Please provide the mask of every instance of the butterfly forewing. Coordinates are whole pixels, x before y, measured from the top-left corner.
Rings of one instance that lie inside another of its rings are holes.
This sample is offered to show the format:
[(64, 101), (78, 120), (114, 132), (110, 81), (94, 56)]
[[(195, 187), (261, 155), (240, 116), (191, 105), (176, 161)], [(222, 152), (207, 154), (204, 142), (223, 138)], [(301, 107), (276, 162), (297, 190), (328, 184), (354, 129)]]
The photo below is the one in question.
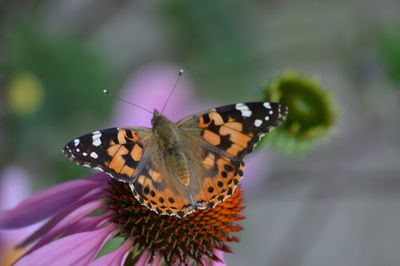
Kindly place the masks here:
[(277, 103), (255, 102), (251, 103), (241, 103), (219, 107), (183, 119), (177, 123), (188, 141), (188, 147), (193, 144), (197, 149), (188, 148), (186, 153), (194, 158), (193, 168), (195, 169), (195, 174), (198, 185), (192, 187), (192, 193), (196, 202), (197, 208), (205, 207), (212, 208), (217, 204), (223, 201), (233, 193), (243, 175), (244, 167), (243, 158), (252, 152), (256, 144), (260, 141), (261, 137), (283, 122), (287, 114), (287, 107)]
[(251, 153), (255, 145), (259, 142), (260, 138), (284, 121), (287, 114), (287, 107), (278, 103), (258, 102), (241, 103), (219, 107), (210, 110), (181, 120), (178, 124), (183, 129), (187, 129), (193, 127), (198, 127), (202, 129), (200, 132), (202, 138), (208, 143), (220, 150), (228, 152), (229, 154), (238, 158), (242, 158)]
[(130, 182), (135, 175), (135, 171), (140, 165), (144, 152), (144, 143), (151, 133), (150, 129), (138, 127), (136, 128), (111, 128), (93, 132), (75, 139), (66, 144), (63, 151), (69, 159), (80, 165), (99, 169), (107, 173), (117, 180), (125, 182)]

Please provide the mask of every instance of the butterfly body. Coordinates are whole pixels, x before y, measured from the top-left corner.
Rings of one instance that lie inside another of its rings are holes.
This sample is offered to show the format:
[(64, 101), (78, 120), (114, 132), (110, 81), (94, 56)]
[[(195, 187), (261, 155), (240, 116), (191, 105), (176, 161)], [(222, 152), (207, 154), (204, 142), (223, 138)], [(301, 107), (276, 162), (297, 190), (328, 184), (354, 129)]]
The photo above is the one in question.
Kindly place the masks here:
[(197, 114), (191, 115), (175, 123), (155, 110), (153, 114), (151, 129), (143, 127), (105, 129), (84, 135), (67, 143), (63, 150), (67, 157), (78, 164), (102, 170), (115, 179), (128, 183), (136, 200), (148, 208), (160, 214), (183, 217), (197, 209), (212, 208), (232, 195), (243, 175), (244, 167), (243, 158), (250, 153), (261, 137), (283, 121), (287, 113), (287, 108), (277, 103), (260, 103), (242, 103), (214, 108)]
[(153, 128), (152, 129), (154, 137), (158, 145), (158, 149), (160, 153), (162, 153), (166, 165), (168, 165), (172, 172), (172, 175), (177, 177), (181, 183), (187, 187), (189, 186), (190, 176), (190, 172), (188, 163), (187, 159), (183, 150), (183, 137), (177, 125), (161, 114), (155, 109), (152, 121)]

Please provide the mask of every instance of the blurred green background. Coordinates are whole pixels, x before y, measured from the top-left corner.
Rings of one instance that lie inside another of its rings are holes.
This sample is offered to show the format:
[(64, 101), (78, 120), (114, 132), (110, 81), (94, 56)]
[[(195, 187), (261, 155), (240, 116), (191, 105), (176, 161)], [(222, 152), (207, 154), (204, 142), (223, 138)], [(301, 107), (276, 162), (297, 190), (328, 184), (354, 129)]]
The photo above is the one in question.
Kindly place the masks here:
[[(90, 170), (75, 166), (64, 158), (61, 149), (65, 143), (81, 134), (104, 127), (110, 119), (115, 105), (120, 104), (100, 94), (106, 87), (116, 93), (137, 69), (162, 62), (181, 66), (194, 83), (196, 97), (203, 103), (226, 103), (262, 100), (266, 84), (288, 70), (313, 76), (329, 93), (336, 108), (336, 125), (327, 137), (310, 151), (289, 156), (280, 150), (262, 150), (268, 153), (271, 169), (259, 183), (246, 193), (245, 229), (240, 235), (241, 243), (232, 245), (237, 254), (226, 256), (229, 265), (371, 265), (400, 265), (400, 231), (397, 224), (400, 219), (400, 117), (400, 1), (315, 1), (210, 1), (141, 1), (41, 0), (35, 1), (0, 1), (0, 170), (15, 165), (28, 173), (33, 191), (88, 174)], [(141, 99), (126, 99), (140, 104)]]

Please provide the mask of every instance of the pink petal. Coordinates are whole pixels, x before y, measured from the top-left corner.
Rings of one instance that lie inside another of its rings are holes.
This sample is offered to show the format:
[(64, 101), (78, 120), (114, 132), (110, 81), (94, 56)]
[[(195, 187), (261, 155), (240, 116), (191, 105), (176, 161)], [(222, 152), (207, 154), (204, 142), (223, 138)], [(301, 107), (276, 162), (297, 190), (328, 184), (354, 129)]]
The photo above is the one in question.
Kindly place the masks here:
[(24, 246), (36, 240), (50, 230), (61, 221), (68, 215), (80, 206), (84, 205), (90, 202), (92, 202), (98, 200), (100, 196), (98, 194), (103, 190), (101, 189), (96, 189), (98, 190), (93, 190), (91, 191), (86, 195), (77, 201), (73, 202), (71, 205), (66, 208), (65, 208), (60, 211), (46, 223), (40, 228), (30, 236), (22, 243), (19, 245)]
[(39, 192), (25, 200), (12, 209), (0, 212), (0, 229), (13, 229), (23, 227), (35, 223), (48, 217), (60, 210), (70, 205), (75, 201), (90, 191), (99, 187), (101, 183), (87, 180), (80, 180), (76, 181), (72, 181), (64, 183), (43, 191)]
[(151, 264), (153, 266), (160, 266), (161, 264), (162, 259), (161, 255), (157, 254), (155, 254), (153, 258), (153, 260)]
[(106, 221), (110, 219), (110, 217), (108, 214), (104, 214), (99, 216), (93, 217), (86, 217), (77, 222), (70, 227), (64, 232), (63, 236), (65, 236), (82, 232), (89, 231), (93, 230), (99, 227), (102, 223), (102, 222)]
[(148, 262), (150, 257), (150, 253), (146, 248), (142, 253), (140, 257), (136, 263), (135, 266), (144, 266), (148, 265)]
[(80, 233), (61, 238), (49, 244), (44, 246), (19, 260), (15, 265), (17, 266), (32, 265), (74, 265), (78, 266), (83, 265), (87, 265), (91, 262), (107, 240), (112, 236), (115, 225), (111, 224), (106, 227), (93, 231)]
[(1, 171), (0, 176), (0, 210), (3, 210), (15, 207), (18, 203), (29, 195), (31, 190), (30, 177), (28, 173), (22, 168), (17, 166), (9, 166)]
[[(179, 67), (159, 64), (146, 67), (136, 72), (126, 84), (120, 97), (125, 100), (131, 101), (144, 107), (152, 111), (155, 109), (161, 110), (171, 91), (178, 76)], [(186, 72), (182, 77), (164, 112), (167, 117), (175, 121), (194, 112), (202, 111), (197, 107), (196, 99), (192, 94), (193, 90)], [(140, 109), (121, 103), (117, 108), (113, 121), (113, 126), (151, 126), (150, 122), (152, 115)]]
[(240, 183), (245, 192), (248, 193), (257, 188), (261, 184), (266, 181), (271, 171), (272, 165), (270, 155), (266, 152), (260, 152), (254, 151), (254, 153), (245, 160), (245, 167), (244, 176)]
[[(66, 216), (55, 226), (50, 230), (43, 236), (41, 238), (27, 253), (28, 254), (48, 243), (55, 239), (56, 237), (60, 235), (80, 220), (85, 216), (95, 210), (100, 208), (103, 203), (99, 201), (95, 202), (91, 202), (78, 208)], [(94, 229), (96, 228), (92, 228), (92, 230)]]
[(94, 266), (105, 266), (103, 265), (112, 266), (120, 266), (124, 265), (126, 259), (131, 250), (132, 250), (133, 242), (133, 241), (129, 239), (122, 244), (118, 249), (110, 253), (99, 258), (89, 265)]
[(227, 265), (224, 259), (223, 252), (223, 251), (216, 249), (215, 248), (214, 253), (221, 261), (220, 262), (214, 261), (213, 260), (211, 266), (225, 266)]
[(93, 174), (86, 178), (91, 181), (95, 181), (105, 183), (107, 183), (111, 177), (103, 172), (100, 172)]
[[(15, 207), (18, 203), (24, 199), (30, 194), (31, 188), (30, 181), (30, 177), (26, 170), (19, 166), (7, 166), (0, 171), (0, 210), (9, 209)], [(17, 230), (0, 230), (0, 264), (17, 243), (23, 239), (29, 234), (37, 228), (37, 224), (32, 226), (27, 227)]]

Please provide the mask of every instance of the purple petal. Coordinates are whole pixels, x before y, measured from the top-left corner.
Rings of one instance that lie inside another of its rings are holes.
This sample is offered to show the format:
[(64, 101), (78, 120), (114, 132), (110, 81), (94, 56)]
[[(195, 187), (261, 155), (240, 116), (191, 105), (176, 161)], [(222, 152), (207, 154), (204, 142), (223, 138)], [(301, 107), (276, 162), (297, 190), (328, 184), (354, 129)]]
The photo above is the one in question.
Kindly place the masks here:
[(118, 249), (113, 252), (103, 256), (99, 258), (89, 265), (94, 266), (101, 266), (105, 265), (112, 266), (120, 266), (124, 265), (126, 259), (131, 250), (132, 250), (133, 242), (133, 241), (129, 239), (122, 244)]
[[(12, 208), (16, 206), (19, 202), (27, 197), (30, 193), (31, 187), (29, 182), (30, 178), (27, 172), (22, 168), (18, 166), (8, 166), (0, 171), (0, 210)], [(32, 226), (17, 230), (0, 230), (0, 265), (7, 264), (4, 260), (12, 260), (11, 256), (15, 255), (14, 246), (35, 229), (36, 229), (37, 225)]]
[(95, 181), (103, 183), (107, 183), (109, 180), (110, 178), (111, 177), (103, 172), (100, 172), (93, 174), (86, 178), (91, 181)]
[[(91, 202), (78, 208), (66, 216), (55, 226), (44, 235), (27, 253), (28, 254), (48, 243), (55, 239), (55, 238), (63, 233), (73, 225), (83, 218), (83, 217), (97, 209), (101, 207), (103, 203), (99, 201), (95, 202)], [(94, 229), (96, 228), (92, 228), (92, 230)]]
[(17, 266), (32, 265), (87, 265), (91, 262), (107, 240), (112, 236), (115, 225), (111, 224), (106, 227), (93, 231), (80, 233), (61, 238), (49, 244), (44, 246), (19, 260), (15, 265)]
[[(179, 68), (168, 65), (152, 65), (136, 72), (126, 84), (120, 97), (125, 100), (131, 101), (144, 107), (150, 110), (158, 109), (160, 111), (168, 97), (178, 76), (178, 72)], [(200, 111), (200, 108), (196, 108), (197, 104), (193, 96), (188, 76), (184, 73), (164, 113), (168, 117), (174, 121), (194, 112)], [(117, 108), (113, 121), (115, 126), (150, 126), (151, 115), (140, 109), (121, 103)]]
[(24, 246), (36, 240), (50, 230), (66, 217), (68, 215), (76, 209), (85, 204), (98, 200), (101, 196), (98, 192), (102, 192), (102, 189), (98, 189), (90, 192), (77, 201), (73, 202), (72, 204), (65, 208), (60, 211), (46, 223), (22, 243), (19, 245)]
[(35, 194), (19, 204), (13, 209), (0, 212), (0, 229), (13, 229), (23, 227), (35, 223), (48, 217), (60, 210), (70, 205), (75, 201), (92, 190), (101, 187), (101, 183), (87, 180), (80, 180), (76, 181), (70, 181), (42, 191)]
[(151, 264), (153, 266), (158, 266), (162, 265), (161, 262), (163, 258), (162, 257), (160, 254), (155, 254), (153, 258), (153, 260)]
[(142, 253), (140, 257), (136, 263), (135, 266), (144, 266), (148, 265), (148, 261), (150, 257), (150, 254), (148, 250), (146, 248)]
[(270, 161), (269, 154), (265, 152), (259, 152), (255, 151), (254, 153), (245, 160), (245, 167), (244, 176), (240, 183), (246, 194), (252, 190), (262, 183), (264, 178), (266, 180), (271, 170), (270, 170), (272, 166)]
[(71, 227), (67, 229), (63, 235), (65, 236), (78, 233), (87, 231), (91, 231), (99, 227), (104, 221), (109, 220), (110, 220), (110, 215), (108, 214), (103, 214), (103, 215), (92, 217), (86, 217), (72, 225)]
[(221, 261), (220, 262), (214, 261), (213, 260), (211, 266), (225, 266), (227, 265), (224, 259), (224, 255), (223, 251), (216, 249), (215, 248), (214, 253)]
[(20, 167), (16, 166), (10, 166), (1, 171), (0, 177), (0, 210), (3, 210), (15, 207), (16, 205), (28, 195), (30, 194), (31, 187), (29, 181), (29, 175), (25, 170)]

